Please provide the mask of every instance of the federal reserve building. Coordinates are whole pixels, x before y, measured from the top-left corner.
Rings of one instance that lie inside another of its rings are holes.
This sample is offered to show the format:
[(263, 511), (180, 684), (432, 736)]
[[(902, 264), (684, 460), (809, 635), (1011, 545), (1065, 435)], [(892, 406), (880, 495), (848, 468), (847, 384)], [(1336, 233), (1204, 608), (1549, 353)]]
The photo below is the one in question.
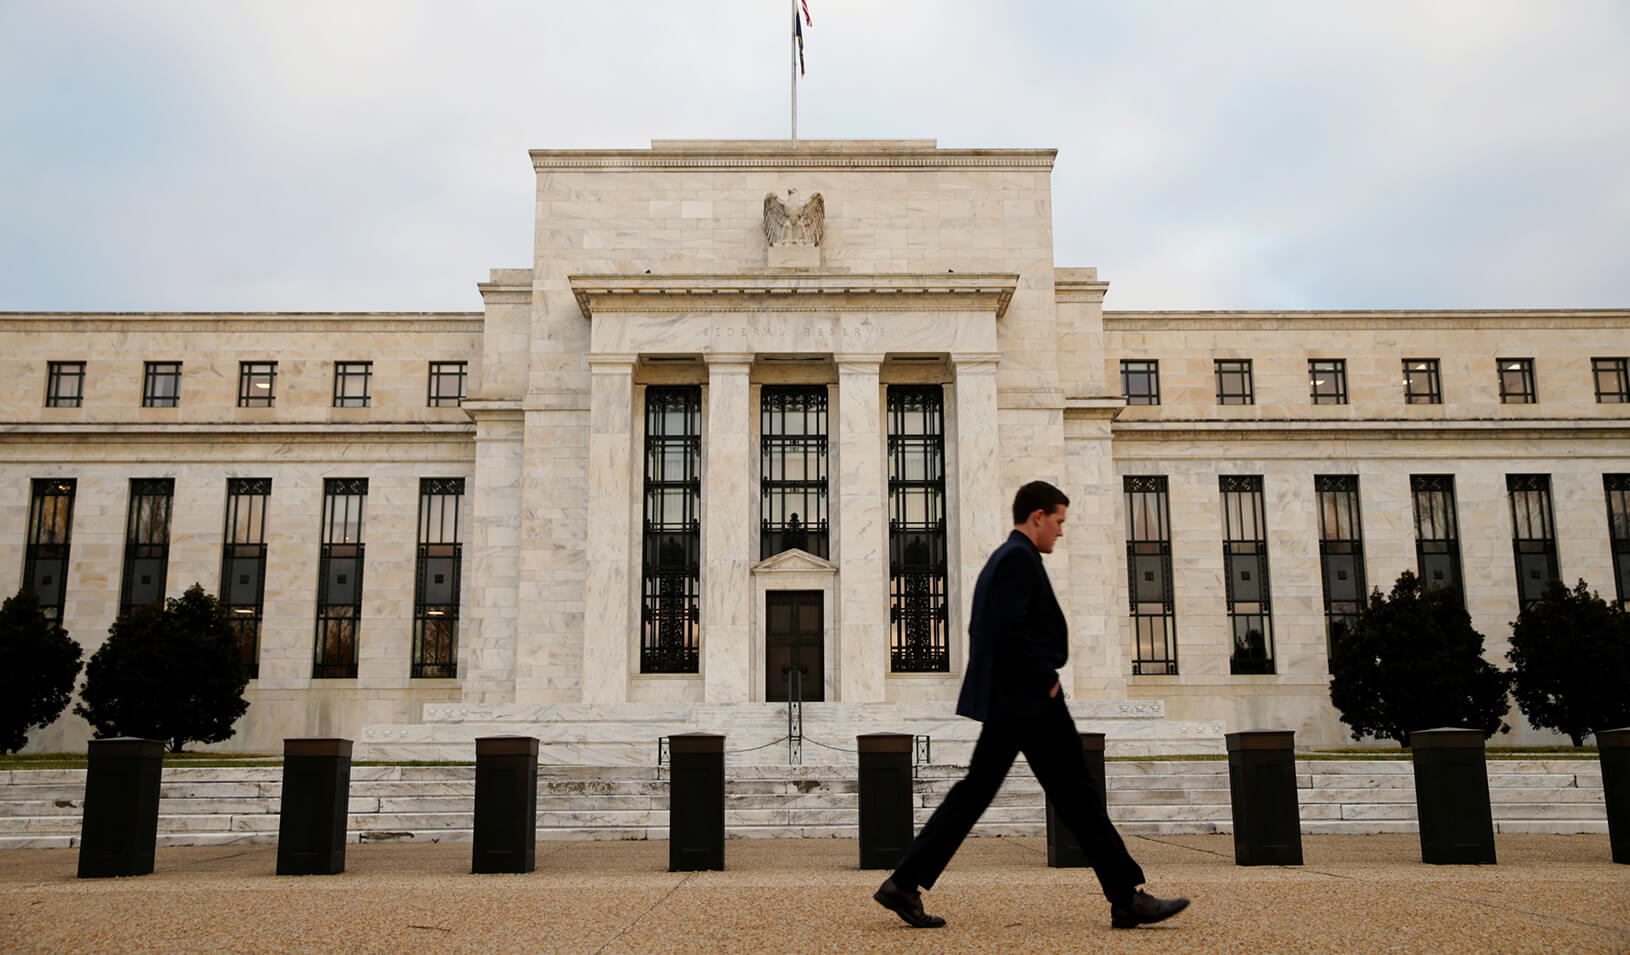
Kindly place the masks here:
[[(276, 753), (287, 736), (353, 738), (359, 759), (467, 759), (477, 736), (534, 735), (544, 762), (581, 765), (655, 764), (659, 738), (688, 731), (727, 733), (731, 750), (777, 744), (797, 716), (804, 763), (853, 762), (854, 734), (889, 730), (931, 737), (936, 760), (964, 759), (978, 725), (955, 717), (974, 578), (1008, 532), (1015, 488), (1043, 478), (1070, 496), (1066, 534), (1045, 564), (1070, 625), (1070, 659), (1061, 680), (1081, 729), (1105, 732), (1111, 755), (1222, 752), (1224, 732), (1288, 728), (1300, 747), (1353, 745), (1328, 696), (1331, 639), (1405, 569), (1460, 592), (1490, 658), (1502, 662), (1517, 610), (1555, 577), (1630, 601), (1630, 309), (1363, 311), (1115, 311), (1112, 274), (1054, 259), (1054, 222), (1079, 213), (1052, 203), (1053, 149), (944, 149), (929, 141), (655, 141), (649, 149), (535, 151), (535, 241), (528, 264), (473, 277), (469, 313), (0, 313), (5, 416), (0, 461), (0, 580), (33, 591), (90, 656), (120, 613), (201, 584), (227, 607), (250, 675), (249, 708), (224, 750)], [(90, 727), (70, 714), (30, 738), (34, 750), (80, 750)], [(1506, 744), (1567, 742), (1529, 726), (1513, 706)]]

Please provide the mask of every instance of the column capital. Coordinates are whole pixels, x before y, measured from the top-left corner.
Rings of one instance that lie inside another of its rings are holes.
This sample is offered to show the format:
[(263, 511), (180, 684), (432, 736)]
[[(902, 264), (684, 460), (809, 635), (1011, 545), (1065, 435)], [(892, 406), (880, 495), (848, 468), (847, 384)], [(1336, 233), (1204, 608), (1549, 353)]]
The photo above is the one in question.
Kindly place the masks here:
[(749, 370), (754, 358), (754, 352), (724, 352), (708, 351), (703, 353), (702, 357), (709, 369), (710, 375), (716, 369), (726, 372), (732, 370), (734, 366), (741, 366), (744, 374)]
[(843, 371), (847, 365), (848, 370), (855, 371), (869, 371), (873, 373), (877, 373), (885, 357), (883, 352), (834, 352), (833, 357), (834, 363)]
[(592, 373), (602, 373), (607, 374), (626, 373), (631, 375), (638, 356), (633, 353), (606, 353), (602, 352), (586, 354), (586, 360)]
[(958, 375), (973, 373), (995, 373), (1001, 358), (1001, 352), (952, 352), (949, 357)]

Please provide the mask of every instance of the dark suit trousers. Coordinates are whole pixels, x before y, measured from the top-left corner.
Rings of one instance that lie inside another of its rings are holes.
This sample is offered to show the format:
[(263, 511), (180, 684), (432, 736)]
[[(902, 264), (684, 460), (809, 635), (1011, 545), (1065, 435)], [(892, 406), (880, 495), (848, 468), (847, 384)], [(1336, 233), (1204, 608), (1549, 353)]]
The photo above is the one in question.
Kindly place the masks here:
[(1137, 886), (1146, 880), (1140, 867), (1130, 856), (1089, 779), (1081, 740), (1062, 698), (1054, 698), (1035, 719), (986, 721), (975, 746), (967, 775), (955, 784), (909, 847), (892, 877), (898, 886), (931, 888), (975, 823), (990, 804), (1018, 754), (1022, 751), (1063, 823), (1075, 833), (1100, 882), (1105, 897), (1113, 904), (1127, 904)]

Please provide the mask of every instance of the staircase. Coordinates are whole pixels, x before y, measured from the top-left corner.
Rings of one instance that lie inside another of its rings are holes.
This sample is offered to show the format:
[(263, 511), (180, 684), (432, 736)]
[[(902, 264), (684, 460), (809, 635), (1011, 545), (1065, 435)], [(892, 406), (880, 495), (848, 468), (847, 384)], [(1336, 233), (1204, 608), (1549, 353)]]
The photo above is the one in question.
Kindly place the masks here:
[[(537, 816), (539, 840), (660, 839), (667, 838), (668, 770), (647, 766), (539, 766)], [(470, 842), (473, 822), (474, 766), (353, 766), (351, 778), (349, 831), (353, 842)], [(726, 824), (730, 838), (857, 836), (858, 786), (853, 766), (727, 765)], [(167, 768), (162, 777), (158, 845), (275, 844), (279, 821), (281, 767)], [(1106, 764), (1109, 813), (1122, 832), (1152, 834), (1232, 832), (1227, 762), (1218, 760), (1112, 761)], [(1417, 832), (1412, 765), (1406, 760), (1297, 760), (1297, 784), (1304, 833)], [(1594, 760), (1489, 760), (1488, 769), (1493, 817), (1497, 833), (1607, 833), (1600, 764)], [(0, 773), (0, 848), (66, 848), (78, 845), (85, 770), (13, 770)], [(1038, 835), (1044, 830), (1043, 795), (1021, 760), (973, 835)], [(916, 820), (920, 827), (965, 769), (940, 762), (918, 767), (915, 790)]]

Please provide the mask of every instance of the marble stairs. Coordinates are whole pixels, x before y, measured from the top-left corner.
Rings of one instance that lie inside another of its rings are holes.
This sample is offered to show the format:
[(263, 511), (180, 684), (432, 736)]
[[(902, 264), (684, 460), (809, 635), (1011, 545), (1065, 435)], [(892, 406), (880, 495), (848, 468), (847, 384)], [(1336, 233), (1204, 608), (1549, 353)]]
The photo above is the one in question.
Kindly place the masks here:
[[(658, 839), (667, 838), (668, 771), (654, 767), (545, 767), (539, 770), (538, 833), (539, 840)], [(353, 766), (348, 834), (352, 842), (468, 842), (471, 838), (474, 777), (473, 766)], [(728, 765), (726, 823), (729, 837), (855, 837), (859, 788), (852, 766)], [(280, 767), (170, 768), (163, 773), (158, 841), (160, 846), (276, 843), (281, 782)], [(1116, 761), (1107, 763), (1110, 814), (1123, 832), (1149, 834), (1232, 832), (1227, 762), (1216, 760)], [(1411, 763), (1400, 760), (1298, 760), (1296, 778), (1304, 833), (1414, 832), (1417, 828)], [(1498, 833), (1606, 833), (1600, 764), (1594, 760), (1490, 760), (1488, 767), (1493, 818)], [(0, 772), (0, 848), (71, 848), (78, 844), (85, 772), (81, 770), (15, 770)], [(1036, 835), (1044, 830), (1041, 788), (1020, 761), (974, 835)], [(916, 819), (920, 826), (964, 769), (940, 762), (918, 767), (915, 789)]]

